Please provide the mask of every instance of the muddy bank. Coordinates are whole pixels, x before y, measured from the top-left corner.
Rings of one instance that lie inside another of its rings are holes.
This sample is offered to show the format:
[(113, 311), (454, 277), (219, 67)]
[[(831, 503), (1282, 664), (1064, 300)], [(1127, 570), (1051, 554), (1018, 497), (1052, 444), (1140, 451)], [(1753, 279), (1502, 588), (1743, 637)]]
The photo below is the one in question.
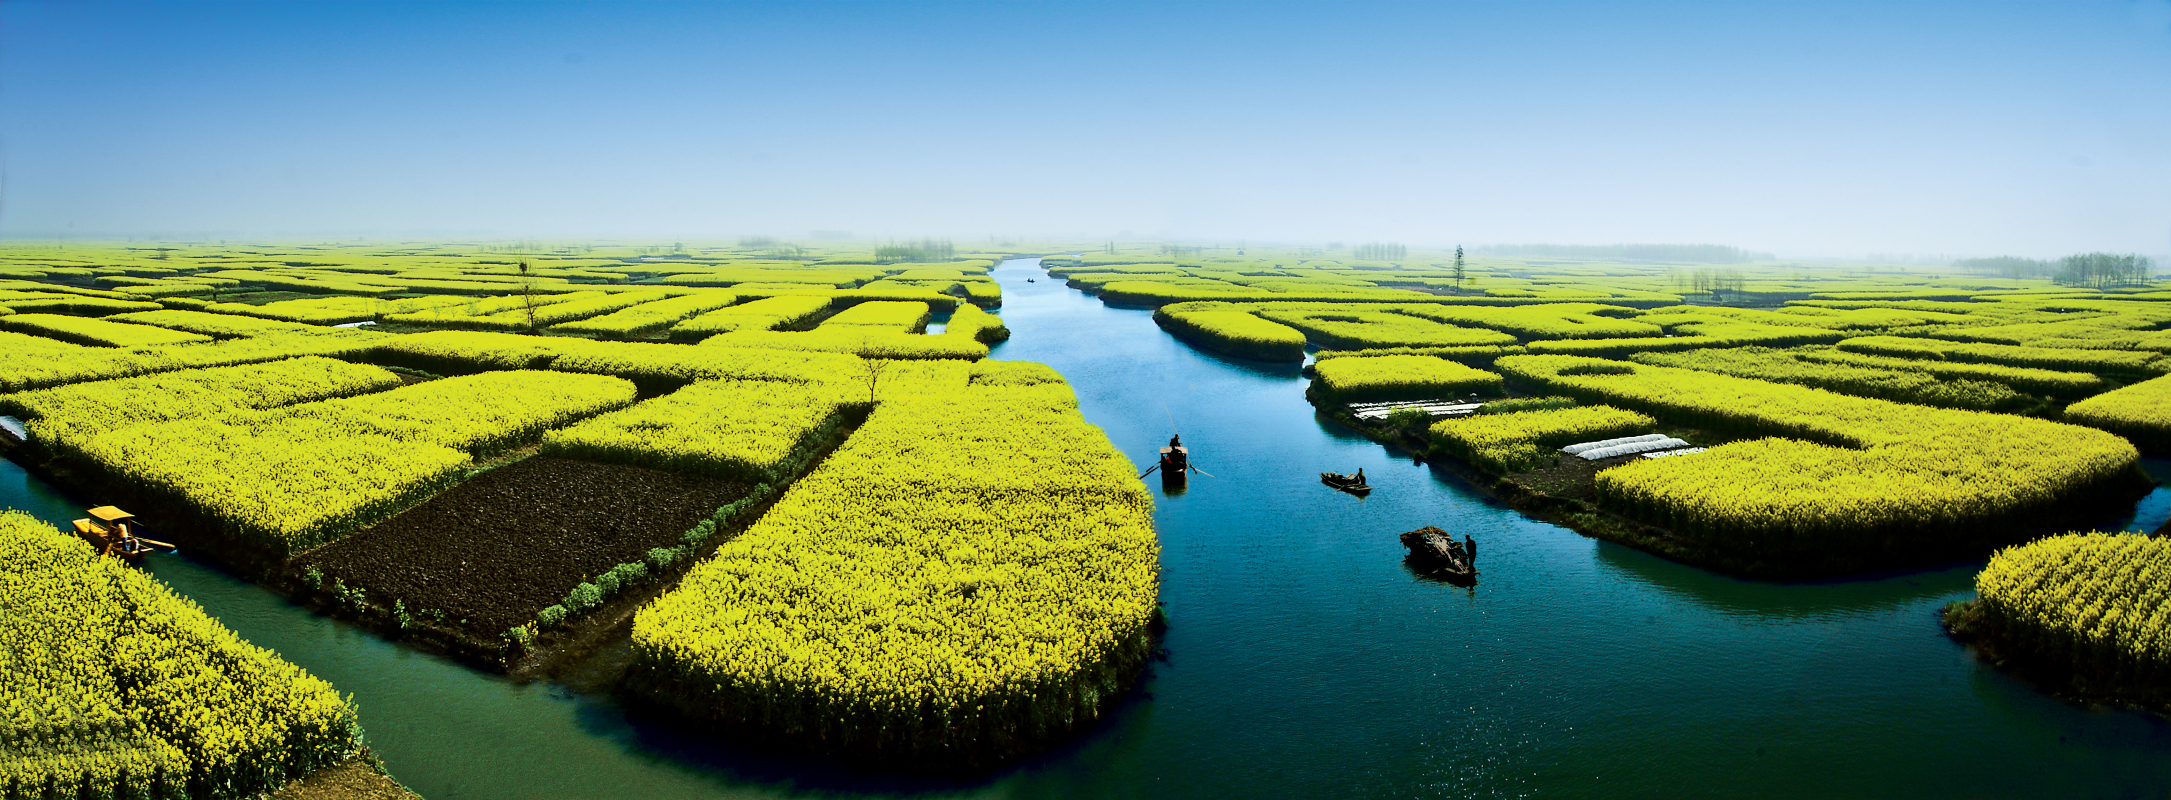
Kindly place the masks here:
[(344, 762), (315, 772), (291, 783), (269, 796), (269, 800), (421, 800), (418, 796), (390, 776), (372, 753), (366, 748)]

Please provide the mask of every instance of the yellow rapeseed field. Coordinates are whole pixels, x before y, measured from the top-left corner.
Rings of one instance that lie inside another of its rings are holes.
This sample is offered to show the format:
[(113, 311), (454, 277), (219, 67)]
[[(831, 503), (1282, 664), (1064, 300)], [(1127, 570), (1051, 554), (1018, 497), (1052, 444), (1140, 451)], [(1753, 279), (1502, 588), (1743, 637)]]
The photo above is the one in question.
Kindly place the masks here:
[(288, 780), (343, 759), (360, 745), (355, 708), (329, 685), (263, 649), (254, 647), (155, 580), (19, 511), (0, 511), (0, 562), (7, 565), (7, 580), (0, 582), (0, 798), (103, 797), (244, 797), (280, 787)]
[(1004, 366), (956, 374), (930, 363), (910, 382), (889, 390), (866, 424), (780, 500), (759, 522), (689, 574), (680, 587), (639, 612), (632, 635), (637, 656), (658, 691), (710, 713), (841, 751), (968, 761), (1010, 753), (1093, 719), (1115, 701), (1143, 661), (1157, 592), (1157, 546), (1149, 497), (1129, 464), (1078, 412), (1069, 389), (1046, 370)]

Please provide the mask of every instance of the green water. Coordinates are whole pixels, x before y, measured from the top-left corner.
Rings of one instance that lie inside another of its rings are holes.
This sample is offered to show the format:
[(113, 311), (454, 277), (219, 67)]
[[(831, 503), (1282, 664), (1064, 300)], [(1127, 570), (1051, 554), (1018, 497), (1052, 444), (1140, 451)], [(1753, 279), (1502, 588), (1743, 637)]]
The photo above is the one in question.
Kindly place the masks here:
[[(153, 556), (149, 568), (255, 643), (272, 648), (355, 696), (372, 744), (402, 781), (428, 798), (636, 798), (903, 795), (1037, 797), (2161, 797), (2171, 790), (2171, 724), (2148, 714), (2079, 708), (2045, 696), (1972, 660), (1938, 630), (1936, 609), (1967, 594), (1976, 563), (1860, 581), (1781, 587), (1731, 580), (1523, 518), (1462, 485), (1314, 416), (1295, 368), (1226, 361), (1163, 335), (1144, 310), (1112, 309), (1014, 261), (998, 270), (1013, 338), (995, 357), (1052, 363), (1075, 384), (1084, 412), (1143, 468), (1176, 424), (1204, 470), (1181, 495), (1158, 498), (1168, 652), (1133, 698), (1088, 736), (980, 781), (936, 781), (857, 773), (848, 765), (734, 746), (672, 722), (547, 683), (519, 686), (378, 640), (181, 557)], [(1430, 523), (1480, 540), (1484, 575), (1473, 590), (1423, 580), (1405, 570), (1395, 534)], [(83, 507), (9, 465), (0, 468), (0, 501), (62, 522)], [(2134, 508), (2106, 510), (2107, 526), (2155, 528), (2171, 510), (2171, 493), (2160, 490)], [(1377, 490), (1362, 500), (1320, 486), (1317, 472), (1363, 468)]]

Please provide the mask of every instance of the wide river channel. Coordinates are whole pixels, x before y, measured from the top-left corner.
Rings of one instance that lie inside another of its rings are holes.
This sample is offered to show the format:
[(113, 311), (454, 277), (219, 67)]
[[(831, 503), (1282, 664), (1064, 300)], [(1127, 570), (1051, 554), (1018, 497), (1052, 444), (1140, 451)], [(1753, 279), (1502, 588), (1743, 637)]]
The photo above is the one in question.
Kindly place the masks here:
[[(1175, 427), (1210, 476), (1193, 476), (1188, 492), (1157, 496), (1167, 652), (1132, 699), (1090, 733), (1045, 755), (976, 781), (928, 780), (862, 773), (849, 764), (749, 750), (547, 681), (520, 685), (386, 642), (182, 556), (153, 556), (147, 568), (255, 644), (271, 648), (355, 697), (371, 745), (400, 780), (427, 798), (687, 798), (801, 796), (1168, 797), (2162, 797), (2171, 790), (2171, 724), (2151, 714), (2079, 707), (2047, 696), (1974, 660), (1938, 628), (1937, 609), (1967, 595), (1980, 562), (1854, 581), (1782, 586), (1732, 580), (1522, 517), (1469, 487), (1315, 415), (1296, 367), (1234, 361), (1193, 349), (1157, 329), (1146, 310), (1113, 308), (1044, 276), (1031, 260), (998, 268), (1011, 338), (994, 357), (1050, 363), (1073, 382), (1084, 412), (1143, 470)], [(1396, 533), (1432, 524), (1480, 542), (1482, 576), (1473, 590), (1427, 581), (1406, 570)], [(0, 502), (65, 525), (91, 498), (69, 498), (10, 463), (0, 466)], [(2171, 510), (2171, 491), (2160, 489), (2131, 509), (2106, 510), (2104, 526), (2154, 530)], [(1364, 468), (1376, 491), (1362, 500), (1322, 487), (1316, 474)], [(2171, 462), (2149, 460), (2154, 475), (2171, 478)]]

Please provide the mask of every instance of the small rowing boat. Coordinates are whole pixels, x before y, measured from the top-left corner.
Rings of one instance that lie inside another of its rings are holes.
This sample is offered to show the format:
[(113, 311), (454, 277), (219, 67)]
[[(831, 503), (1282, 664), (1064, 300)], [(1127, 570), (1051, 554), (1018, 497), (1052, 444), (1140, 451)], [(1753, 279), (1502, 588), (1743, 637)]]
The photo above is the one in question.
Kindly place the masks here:
[(1367, 495), (1371, 490), (1365, 481), (1360, 470), (1356, 475), (1345, 475), (1334, 473), (1320, 473), (1321, 482), (1331, 487), (1354, 495), (1361, 496)]

